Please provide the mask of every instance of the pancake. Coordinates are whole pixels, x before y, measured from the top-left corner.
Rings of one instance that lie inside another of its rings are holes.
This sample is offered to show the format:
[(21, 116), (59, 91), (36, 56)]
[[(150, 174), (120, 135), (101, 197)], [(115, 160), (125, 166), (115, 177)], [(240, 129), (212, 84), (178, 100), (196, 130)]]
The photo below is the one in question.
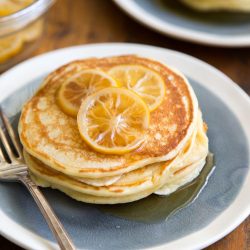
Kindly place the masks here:
[(138, 169), (125, 174), (116, 182), (108, 186), (101, 186), (99, 187), (86, 184), (66, 175), (52, 169), (38, 160), (31, 156), (26, 153), (24, 153), (26, 161), (32, 174), (36, 176), (40, 177), (46, 180), (53, 185), (58, 185), (68, 189), (87, 194), (96, 196), (109, 197), (125, 196), (140, 192), (156, 186), (156, 178), (160, 175), (161, 167), (161, 163), (156, 163), (149, 166), (145, 168)]
[(112, 184), (107, 186), (98, 187), (85, 184), (71, 177), (54, 170), (40, 161), (25, 152), (24, 155), (27, 163), (36, 183), (42, 186), (49, 186), (60, 190), (78, 200), (94, 203), (111, 203), (109, 204), (128, 202), (140, 199), (154, 192), (157, 194), (168, 194), (181, 186), (194, 179), (198, 175), (205, 163), (205, 159), (208, 153), (208, 140), (206, 134), (206, 127), (203, 123), (200, 114), (194, 134), (185, 148), (174, 158), (166, 162), (157, 163), (149, 165), (122, 175), (119, 180)]
[[(26, 151), (31, 155), (36, 158), (49, 167), (64, 174), (78, 178), (87, 178), (92, 179), (117, 176), (124, 174), (151, 164), (167, 161), (176, 157), (190, 139), (195, 129), (195, 124), (197, 119), (198, 107), (198, 103), (195, 95), (187, 80), (184, 76), (165, 65), (156, 61), (131, 55), (98, 59), (94, 58), (72, 62), (51, 73), (45, 80), (40, 88), (37, 92), (23, 107), (19, 125), (19, 133), (21, 141)], [(128, 65), (126, 64), (140, 65), (148, 68), (158, 73), (164, 80), (166, 87), (166, 92), (163, 100), (160, 106), (150, 114), (150, 126), (146, 133), (147, 137), (144, 144), (140, 147), (132, 152), (121, 155), (109, 155), (96, 152), (85, 143), (80, 136), (77, 125), (76, 119), (65, 114), (57, 105), (55, 96), (59, 86), (67, 79), (76, 73), (86, 69), (95, 68), (107, 71), (113, 67), (119, 65)]]
[(143, 191), (143, 192), (131, 195), (120, 197), (106, 197), (96, 196), (90, 195), (75, 191), (60, 185), (56, 183), (49, 183), (44, 177), (40, 176), (36, 176), (32, 174), (31, 173), (31, 177), (34, 182), (38, 185), (42, 187), (48, 187), (62, 191), (64, 193), (75, 200), (87, 203), (98, 204), (116, 204), (132, 202), (146, 197), (150, 195), (154, 190), (155, 189), (149, 190)]
[(220, 10), (235, 11), (250, 12), (250, 1), (248, 0), (181, 0), (182, 2), (191, 7), (198, 10), (205, 11), (216, 11)]
[(190, 172), (181, 179), (177, 178), (175, 182), (172, 179), (171, 183), (165, 185), (163, 189), (158, 190), (161, 184), (156, 185), (144, 190), (140, 190), (139, 192), (121, 196), (96, 196), (71, 189), (61, 184), (54, 179), (45, 175), (35, 171), (36, 173), (31, 172), (31, 176), (34, 182), (38, 185), (44, 187), (48, 187), (56, 189), (61, 191), (72, 198), (83, 202), (99, 204), (112, 204), (125, 203), (135, 201), (143, 198), (148, 196), (153, 193), (164, 195), (172, 193), (180, 187), (193, 180), (197, 176), (196, 173), (200, 172), (205, 163), (205, 158), (204, 158), (188, 167), (196, 174), (191, 174)]
[[(170, 194), (175, 191), (179, 188), (187, 183), (192, 181), (196, 176), (190, 173), (187, 175), (182, 180), (177, 178), (176, 182), (172, 182), (164, 186), (164, 189), (156, 191), (160, 186), (156, 186), (134, 194), (114, 197), (96, 196), (87, 194), (73, 190), (61, 185), (56, 182), (48, 182), (45, 176), (39, 176), (31, 174), (33, 181), (38, 185), (42, 187), (48, 187), (59, 190), (75, 200), (88, 203), (97, 204), (116, 204), (132, 202), (147, 197), (153, 193), (161, 195), (166, 195)], [(197, 173), (201, 171), (205, 163), (205, 158), (199, 162), (195, 163), (190, 166), (195, 173)]]
[(190, 182), (196, 178), (197, 177), (204, 166), (206, 162), (206, 157), (205, 157), (203, 158), (202, 158), (196, 162), (190, 165), (183, 167), (179, 170), (168, 176), (168, 179), (165, 185), (164, 185), (156, 191), (153, 193), (160, 195), (168, 195), (172, 193), (178, 189), (182, 186)]
[(108, 186), (114, 183), (120, 179), (121, 177), (121, 175), (116, 176), (107, 177), (92, 179), (94, 178), (79, 178), (75, 177), (75, 179), (81, 182), (94, 186)]
[[(140, 192), (128, 195), (122, 196), (108, 196), (110, 197), (102, 196), (97, 196), (91, 195), (73, 190), (62, 185), (55, 181), (48, 181), (47, 175), (33, 174), (31, 171), (31, 176), (34, 182), (38, 185), (42, 187), (48, 187), (59, 190), (74, 199), (78, 201), (95, 204), (116, 204), (132, 202), (146, 197), (155, 192), (158, 195), (157, 189), (159, 189), (159, 186), (155, 186)], [(169, 185), (169, 190), (166, 190), (167, 185), (165, 186), (165, 190), (159, 190), (159, 195), (166, 195), (171, 193), (187, 183), (192, 181), (196, 176), (192, 175), (193, 178), (189, 177), (191, 176), (190, 174), (186, 177), (185, 181), (181, 182), (178, 178), (175, 184), (173, 181)], [(200, 161), (200, 162), (192, 164), (192, 169), (196, 172), (201, 171), (201, 170), (205, 163), (205, 158)]]

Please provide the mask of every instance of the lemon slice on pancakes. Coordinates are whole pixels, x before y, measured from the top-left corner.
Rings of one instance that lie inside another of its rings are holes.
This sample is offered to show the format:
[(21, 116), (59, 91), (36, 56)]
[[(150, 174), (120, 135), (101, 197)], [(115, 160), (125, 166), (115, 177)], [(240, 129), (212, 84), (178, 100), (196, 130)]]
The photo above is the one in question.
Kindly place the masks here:
[(140, 146), (145, 139), (145, 133), (149, 125), (149, 109), (143, 100), (134, 92), (123, 88), (114, 88), (110, 87), (99, 91), (83, 100), (77, 116), (77, 121), (79, 130), (82, 137), (86, 142), (89, 145), (96, 151), (108, 154), (123, 154), (133, 150)]
[(122, 86), (134, 91), (146, 102), (150, 110), (151, 111), (155, 110), (161, 103), (164, 97), (165, 93), (165, 85), (164, 81), (160, 75), (150, 69), (143, 66), (137, 65), (119, 65), (121, 66), (116, 66), (110, 69), (108, 73), (122, 85)]
[(62, 84), (59, 89), (57, 93), (57, 102), (61, 108), (66, 114), (76, 117), (80, 106), (82, 101), (88, 96), (104, 88), (115, 86), (118, 86), (115, 80), (105, 73), (99, 70), (93, 69), (89, 70), (84, 70), (74, 75)]

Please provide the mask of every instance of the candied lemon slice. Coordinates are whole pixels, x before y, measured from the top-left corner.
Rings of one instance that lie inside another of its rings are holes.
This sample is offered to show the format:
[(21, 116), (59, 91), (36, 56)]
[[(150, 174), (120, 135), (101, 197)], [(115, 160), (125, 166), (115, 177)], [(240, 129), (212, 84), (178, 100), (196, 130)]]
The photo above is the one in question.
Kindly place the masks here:
[(57, 94), (57, 100), (59, 105), (63, 111), (67, 114), (75, 117), (76, 116), (80, 106), (83, 99), (95, 92), (104, 88), (114, 86), (118, 86), (115, 80), (105, 73), (99, 70), (92, 69), (90, 70), (85, 70), (78, 73), (74, 75), (61, 85)]
[(22, 48), (23, 44), (23, 42), (19, 34), (17, 34), (15, 35), (9, 36), (4, 38), (0, 38), (0, 63), (2, 63), (6, 61), (18, 53), (19, 53)]
[(108, 73), (115, 79), (123, 86), (129, 89), (134, 91), (143, 98), (142, 99), (146, 102), (149, 107), (150, 111), (152, 111), (158, 107), (161, 103), (164, 97), (165, 93), (165, 85), (164, 81), (160, 75), (153, 71), (145, 67), (138, 65), (119, 65), (121, 66), (116, 66), (110, 69)]
[(44, 20), (42, 19), (39, 20), (33, 23), (32, 24), (25, 28), (20, 32), (24, 41), (26, 42), (30, 42), (36, 39), (41, 36), (42, 32), (43, 32)]
[(6, 16), (14, 13), (26, 7), (34, 2), (34, 0), (0, 0), (0, 16)]
[(108, 154), (123, 154), (139, 147), (146, 138), (145, 133), (149, 125), (149, 109), (143, 100), (134, 92), (124, 88), (114, 88), (110, 87), (99, 91), (96, 93), (86, 98), (82, 103), (78, 113), (77, 120), (79, 130), (82, 137), (91, 147), (97, 151)]

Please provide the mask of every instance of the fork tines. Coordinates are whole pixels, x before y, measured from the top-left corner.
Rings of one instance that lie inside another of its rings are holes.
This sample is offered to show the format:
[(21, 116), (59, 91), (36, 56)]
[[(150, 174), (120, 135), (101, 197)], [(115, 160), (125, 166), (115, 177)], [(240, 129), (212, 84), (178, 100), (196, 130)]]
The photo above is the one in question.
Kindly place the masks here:
[(0, 125), (0, 140), (1, 144), (0, 149), (0, 162), (3, 167), (3, 163), (9, 164), (19, 164), (23, 163), (22, 149), (19, 141), (13, 129), (9, 120), (0, 107), (0, 117), (2, 125), (1, 127)]

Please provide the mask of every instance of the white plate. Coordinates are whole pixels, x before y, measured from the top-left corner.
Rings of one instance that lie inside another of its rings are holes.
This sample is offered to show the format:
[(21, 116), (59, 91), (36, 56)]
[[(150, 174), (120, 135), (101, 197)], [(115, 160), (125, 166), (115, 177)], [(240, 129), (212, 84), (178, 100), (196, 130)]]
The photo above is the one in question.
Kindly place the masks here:
[[(107, 244), (118, 239), (120, 243), (121, 249), (131, 248), (176, 249), (196, 249), (205, 247), (225, 236), (241, 223), (250, 214), (250, 202), (249, 198), (250, 182), (250, 174), (247, 165), (232, 174), (232, 180), (225, 178), (220, 181), (238, 189), (233, 199), (224, 196), (223, 200), (216, 196), (220, 189), (219, 185), (213, 188), (213, 183), (218, 176), (220, 171), (227, 171), (227, 166), (223, 166), (220, 160), (220, 152), (216, 152), (217, 162), (217, 168), (205, 189), (195, 202), (172, 217), (168, 220), (156, 225), (146, 225), (112, 218), (97, 211), (84, 204), (74, 201), (60, 193), (49, 189), (44, 192), (79, 248), (80, 249), (108, 249)], [(240, 125), (246, 145), (244, 143), (244, 158), (249, 156), (250, 133), (249, 120), (250, 101), (248, 96), (235, 84), (227, 77), (216, 69), (197, 59), (181, 53), (156, 47), (133, 44), (96, 44), (66, 48), (41, 55), (21, 63), (0, 76), (0, 102), (18, 90), (16, 96), (12, 96), (12, 101), (5, 103), (8, 115), (14, 114), (20, 108), (20, 104), (13, 109), (12, 105), (22, 98), (23, 93), (22, 89), (31, 82), (40, 81), (47, 73), (72, 60), (96, 56), (97, 57), (126, 54), (136, 54), (157, 59), (167, 63), (171, 66), (177, 68), (193, 81), (195, 89), (202, 89), (197, 98), (217, 100), (221, 105), (217, 108), (231, 113)], [(0, 234), (19, 245), (31, 249), (46, 249), (56, 246), (51, 235), (28, 193), (17, 184), (10, 183), (0, 184)], [(172, 240), (168, 242), (159, 242), (159, 236), (163, 239), (169, 237), (163, 232), (174, 225), (176, 220), (187, 221), (187, 227), (195, 226), (189, 221), (198, 204), (201, 208), (202, 198), (206, 202), (204, 207), (209, 207), (211, 211), (201, 210), (195, 215), (198, 219), (199, 228), (193, 228)], [(223, 121), (219, 121), (216, 128), (209, 124), (211, 145), (215, 137), (220, 137), (220, 133), (213, 135), (215, 130), (226, 130), (227, 124), (223, 124)], [(212, 119), (216, 114), (217, 107), (211, 106), (214, 111), (206, 114), (209, 102), (205, 104), (200, 100), (206, 119)], [(204, 224), (210, 212), (216, 214), (223, 202), (224, 207), (221, 211)], [(222, 146), (226, 147), (231, 145), (223, 145), (224, 138), (221, 138), (218, 150)], [(208, 200), (205, 196), (209, 193), (215, 198)], [(141, 238), (133, 238), (136, 234), (142, 233)], [(240, 178), (243, 174), (247, 177), (239, 183)], [(104, 227), (110, 236), (105, 235)], [(113, 245), (113, 249), (117, 249), (118, 245)], [(217, 203), (210, 202), (215, 199)], [(232, 135), (237, 132), (231, 131)], [(232, 156), (234, 152), (229, 152)], [(247, 161), (242, 164), (248, 164)]]
[[(237, 13), (211, 13), (199, 13), (187, 8), (185, 9), (181, 6), (167, 8), (162, 6), (159, 0), (113, 0), (119, 7), (132, 17), (143, 24), (161, 33), (181, 39), (203, 44), (230, 47), (239, 47), (250, 46), (250, 14)], [(165, 5), (173, 5), (173, 1), (165, 0)], [(221, 19), (221, 15), (223, 15), (223, 19)], [(182, 12), (179, 11), (183, 8)]]

